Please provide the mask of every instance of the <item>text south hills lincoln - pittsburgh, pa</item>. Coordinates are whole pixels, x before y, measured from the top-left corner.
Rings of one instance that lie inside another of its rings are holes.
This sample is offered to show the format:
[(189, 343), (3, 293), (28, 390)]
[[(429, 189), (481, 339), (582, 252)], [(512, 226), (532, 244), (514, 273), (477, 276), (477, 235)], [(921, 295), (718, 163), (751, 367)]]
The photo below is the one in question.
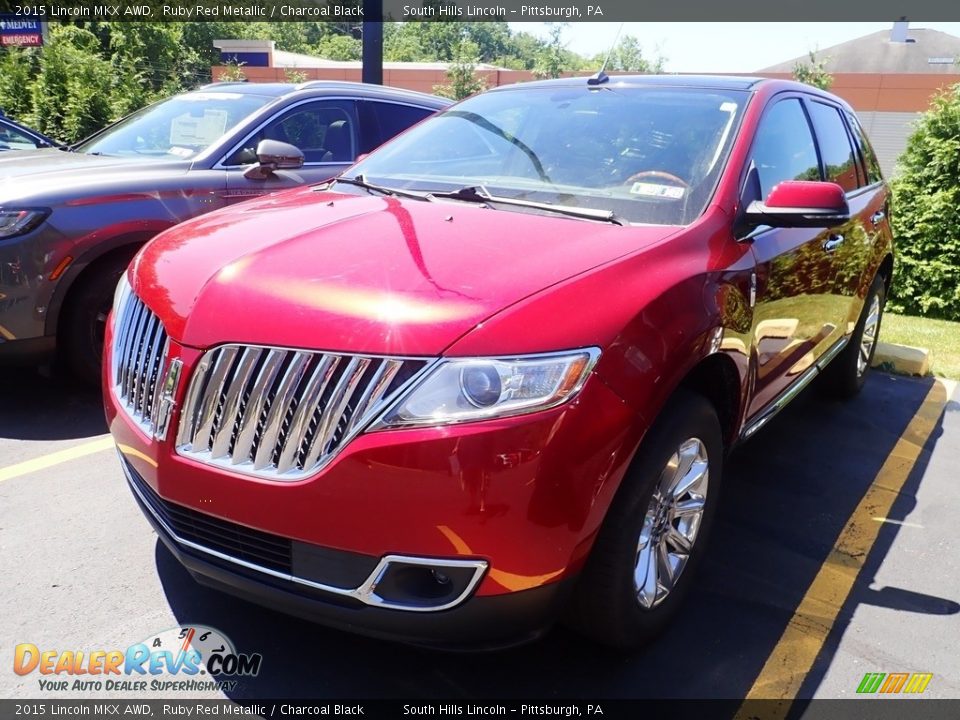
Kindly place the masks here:
[(520, 17), (546, 19), (600, 18), (605, 16), (601, 5), (552, 5), (526, 4), (507, 6), (494, 4), (460, 5), (414, 5), (404, 4), (402, 10), (404, 19), (413, 18), (515, 18)]

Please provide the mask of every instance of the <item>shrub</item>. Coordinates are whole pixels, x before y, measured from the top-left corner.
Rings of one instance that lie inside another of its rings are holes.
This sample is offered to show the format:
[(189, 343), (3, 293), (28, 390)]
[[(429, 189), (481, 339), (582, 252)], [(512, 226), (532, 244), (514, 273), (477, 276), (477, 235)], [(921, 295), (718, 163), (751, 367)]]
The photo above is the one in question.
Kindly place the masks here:
[(898, 312), (960, 321), (960, 85), (956, 85), (935, 98), (929, 111), (921, 118), (899, 162), (902, 172), (894, 181), (893, 231), (897, 241), (897, 264), (890, 308)]

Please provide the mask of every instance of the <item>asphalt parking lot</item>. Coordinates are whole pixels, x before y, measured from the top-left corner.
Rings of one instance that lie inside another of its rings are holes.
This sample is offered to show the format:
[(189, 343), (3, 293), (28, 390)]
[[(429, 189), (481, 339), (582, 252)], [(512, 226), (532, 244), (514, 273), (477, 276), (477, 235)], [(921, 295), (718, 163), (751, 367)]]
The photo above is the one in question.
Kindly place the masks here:
[(370, 640), (315, 626), (199, 587), (167, 553), (132, 500), (108, 440), (97, 393), (26, 371), (5, 374), (0, 395), (0, 584), (4, 594), (0, 619), (0, 698), (58, 697), (38, 690), (37, 675), (16, 676), (11, 665), (14, 645), (25, 642), (56, 649), (122, 648), (167, 628), (193, 623), (221, 628), (242, 651), (264, 653), (262, 672), (230, 693), (233, 698), (596, 698), (841, 698), (853, 696), (865, 672), (933, 672), (925, 697), (960, 698), (960, 552), (960, 486), (960, 390), (952, 383), (872, 373), (860, 398), (848, 403), (827, 402), (809, 390), (729, 460), (719, 518), (699, 583), (676, 623), (650, 647), (631, 655), (609, 653), (560, 628), (538, 643), (494, 654), (444, 654)]

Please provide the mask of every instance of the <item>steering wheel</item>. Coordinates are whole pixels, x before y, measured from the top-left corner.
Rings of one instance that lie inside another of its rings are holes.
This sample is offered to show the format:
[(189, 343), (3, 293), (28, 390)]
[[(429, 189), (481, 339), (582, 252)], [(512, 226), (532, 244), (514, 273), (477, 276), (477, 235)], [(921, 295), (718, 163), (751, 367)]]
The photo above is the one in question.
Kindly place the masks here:
[(642, 178), (654, 178), (669, 181), (685, 189), (690, 189), (690, 184), (681, 178), (668, 172), (656, 170), (648, 170), (636, 173), (627, 178), (624, 184), (637, 182)]

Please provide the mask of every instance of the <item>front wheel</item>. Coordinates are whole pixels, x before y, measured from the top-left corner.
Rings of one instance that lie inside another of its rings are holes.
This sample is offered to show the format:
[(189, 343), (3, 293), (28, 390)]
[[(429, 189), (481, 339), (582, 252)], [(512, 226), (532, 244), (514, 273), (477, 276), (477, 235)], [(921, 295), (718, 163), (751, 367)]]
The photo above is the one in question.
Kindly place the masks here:
[(76, 377), (83, 382), (92, 386), (99, 385), (101, 364), (106, 324), (117, 283), (131, 260), (133, 253), (114, 256), (88, 270), (68, 296), (60, 322), (60, 335), (62, 342), (63, 359)]
[(609, 512), (578, 584), (567, 620), (578, 631), (606, 645), (628, 648), (647, 642), (665, 628), (682, 603), (700, 561), (717, 505), (722, 472), (723, 448), (721, 429), (714, 407), (700, 395), (681, 391), (669, 404), (642, 443)]

